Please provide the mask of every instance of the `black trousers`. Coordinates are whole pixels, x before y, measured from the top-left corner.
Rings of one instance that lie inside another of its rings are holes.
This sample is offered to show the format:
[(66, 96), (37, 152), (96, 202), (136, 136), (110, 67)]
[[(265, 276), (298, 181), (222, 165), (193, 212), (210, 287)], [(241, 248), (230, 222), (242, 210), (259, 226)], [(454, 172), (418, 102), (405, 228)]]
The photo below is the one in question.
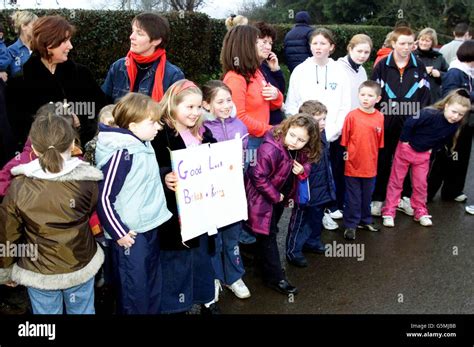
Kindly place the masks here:
[(341, 137), (330, 144), (329, 153), (330, 151), (330, 159), (333, 176), (336, 189), (336, 202), (333, 204), (338, 206), (331, 206), (329, 210), (334, 211), (337, 209), (344, 211), (345, 191), (345, 177), (344, 173), (345, 167), (345, 148), (340, 145), (340, 141)]
[(269, 235), (256, 234), (257, 236), (257, 242), (260, 264), (262, 267), (264, 282), (275, 284), (284, 279), (285, 279), (285, 275), (283, 271), (278, 248), (277, 240), (278, 228), (277, 226), (285, 208), (282, 202), (277, 204), (273, 205), (273, 211)]
[[(432, 200), (441, 187), (441, 198), (444, 200), (452, 200), (463, 193), (466, 178), (468, 169), (472, 144), (473, 128), (466, 126), (461, 131), (458, 138), (456, 147), (452, 153), (444, 149), (432, 155), (433, 162), (428, 177), (428, 200)], [(446, 146), (450, 149), (452, 145), (452, 141)]]

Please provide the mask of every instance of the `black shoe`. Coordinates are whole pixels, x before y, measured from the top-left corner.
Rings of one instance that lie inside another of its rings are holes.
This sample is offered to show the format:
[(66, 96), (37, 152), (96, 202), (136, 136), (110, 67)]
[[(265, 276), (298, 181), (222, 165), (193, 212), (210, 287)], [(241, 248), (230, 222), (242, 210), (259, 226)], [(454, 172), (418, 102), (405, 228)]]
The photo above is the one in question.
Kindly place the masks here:
[(303, 268), (308, 266), (307, 260), (303, 257), (295, 258), (291, 258), (287, 256), (286, 258), (287, 258), (288, 263), (297, 267)]
[(203, 304), (201, 305), (201, 309), (200, 314), (203, 315), (214, 315), (221, 314), (221, 311), (217, 303), (214, 303), (207, 307)]
[(325, 244), (322, 244), (322, 242), (319, 246), (315, 247), (303, 246), (303, 252), (306, 252), (318, 254), (324, 254), (326, 250), (325, 248)]
[(357, 225), (359, 226), (356, 228), (366, 230), (373, 232), (378, 232), (380, 231), (380, 227), (379, 227), (372, 223), (372, 224)]
[(351, 228), (346, 228), (344, 232), (344, 238), (348, 240), (353, 240), (355, 239), (356, 231), (355, 229)]
[(265, 283), (266, 286), (279, 292), (286, 295), (292, 294), (296, 295), (298, 292), (297, 288), (293, 286), (286, 280), (282, 280), (277, 283), (270, 283), (272, 282)]

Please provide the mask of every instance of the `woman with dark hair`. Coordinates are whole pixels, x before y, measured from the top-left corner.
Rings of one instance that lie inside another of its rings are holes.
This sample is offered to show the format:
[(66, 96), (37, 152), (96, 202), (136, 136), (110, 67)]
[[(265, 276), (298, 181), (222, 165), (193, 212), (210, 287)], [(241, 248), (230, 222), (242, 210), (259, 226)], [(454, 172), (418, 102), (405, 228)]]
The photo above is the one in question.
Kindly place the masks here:
[(129, 92), (136, 92), (150, 96), (156, 101), (160, 101), (167, 89), (175, 82), (184, 78), (183, 72), (176, 66), (170, 63), (167, 59), (165, 48), (170, 34), (169, 24), (165, 18), (155, 13), (141, 13), (132, 20), (132, 32), (130, 36), (130, 49), (126, 57), (121, 58), (112, 64), (102, 87), (110, 102), (114, 103), (123, 96)]
[[(261, 61), (260, 69), (268, 83), (278, 88), (281, 93), (284, 94), (286, 89), (284, 76), (280, 68), (277, 55), (272, 51), (272, 47), (277, 37), (276, 30), (270, 25), (264, 22), (259, 22), (254, 25), (260, 30), (258, 49), (259, 60)], [(270, 125), (276, 125), (282, 122), (285, 117), (281, 109), (270, 110)]]
[(67, 20), (60, 16), (46, 16), (37, 20), (33, 27), (32, 48), (33, 52), (30, 58), (23, 66), (23, 74), (11, 79), (8, 84), (6, 96), (8, 117), (12, 126), (13, 132), (22, 149), (27, 137), (33, 120), (33, 116), (40, 106), (52, 101), (57, 107), (57, 112), (72, 114), (75, 120), (75, 126), (79, 128), (80, 142), (84, 144), (93, 138), (97, 129), (96, 114), (105, 104), (105, 97), (88, 68), (70, 60), (68, 54), (73, 47), (71, 43), (71, 38), (74, 33), (74, 28)]
[[(452, 149), (452, 143), (447, 145), (445, 149), (434, 154), (435, 158), (429, 174), (428, 185), (428, 200), (432, 200), (441, 187), (441, 198), (444, 200), (454, 200), (460, 202), (466, 201), (468, 197), (463, 192), (468, 169), (472, 143), (473, 125), (473, 113), (471, 109), (471, 112), (468, 123), (461, 128), (456, 144)], [(447, 73), (443, 75), (442, 84), (442, 95), (445, 96), (451, 91), (458, 88), (466, 89), (470, 97), (471, 103), (474, 103), (474, 40), (467, 40), (459, 48), (457, 52), (457, 59), (452, 62)]]

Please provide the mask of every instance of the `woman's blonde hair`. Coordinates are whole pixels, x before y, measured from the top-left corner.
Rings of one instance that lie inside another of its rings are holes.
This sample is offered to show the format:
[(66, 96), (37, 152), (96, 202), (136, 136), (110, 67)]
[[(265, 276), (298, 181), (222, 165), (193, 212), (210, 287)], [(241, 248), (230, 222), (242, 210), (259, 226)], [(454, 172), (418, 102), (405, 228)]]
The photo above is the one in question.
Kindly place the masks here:
[(373, 46), (373, 44), (372, 40), (368, 35), (362, 34), (357, 34), (352, 37), (347, 46), (347, 50), (349, 53), (349, 50), (354, 48), (356, 45), (365, 43), (369, 45), (370, 46), (370, 50), (372, 50)]
[(225, 25), (228, 31), (234, 27), (240, 25), (246, 25), (248, 24), (248, 20), (245, 16), (239, 15), (232, 15), (225, 20)]
[(443, 98), (428, 108), (430, 108), (442, 111), (445, 109), (446, 105), (459, 104), (464, 107), (468, 109), (468, 110), (464, 116), (458, 129), (453, 138), (453, 143), (451, 148), (451, 152), (453, 152), (455, 147), (456, 147), (458, 138), (462, 128), (466, 125), (469, 117), (467, 117), (471, 111), (470, 93), (466, 89), (460, 88), (452, 91)]
[(420, 40), (421, 37), (425, 36), (429, 37), (432, 41), (432, 45), (431, 48), (433, 48), (437, 46), (438, 44), (437, 34), (435, 30), (432, 28), (427, 27), (420, 31), (420, 32), (418, 35), (417, 40)]
[[(193, 82), (185, 79), (176, 82), (168, 88), (159, 104), (159, 114), (163, 122), (176, 131), (177, 136), (179, 134), (175, 125), (176, 121), (176, 113), (178, 105), (183, 102), (183, 101), (186, 96), (194, 94), (202, 97), (202, 92), (198, 86)], [(203, 122), (202, 114), (193, 127), (189, 129), (193, 136), (200, 138), (199, 130)]]
[(13, 20), (13, 26), (15, 31), (19, 36), (21, 33), (21, 29), (22, 25), (27, 25), (31, 22), (36, 20), (39, 17), (37, 15), (31, 12), (27, 11), (15, 11), (11, 16), (12, 22)]
[(307, 144), (300, 150), (308, 156), (309, 161), (314, 162), (319, 161), (321, 154), (321, 142), (319, 128), (318, 124), (311, 115), (303, 113), (298, 114), (294, 115), (287, 118), (281, 123), (273, 129), (273, 135), (276, 140), (284, 140), (288, 131), (292, 127), (301, 127), (306, 129), (309, 137)]
[(155, 121), (160, 122), (159, 104), (149, 96), (143, 94), (131, 92), (122, 97), (112, 110), (114, 120), (112, 126), (117, 126), (124, 129), (128, 129), (131, 122), (132, 123), (137, 123), (149, 118)]

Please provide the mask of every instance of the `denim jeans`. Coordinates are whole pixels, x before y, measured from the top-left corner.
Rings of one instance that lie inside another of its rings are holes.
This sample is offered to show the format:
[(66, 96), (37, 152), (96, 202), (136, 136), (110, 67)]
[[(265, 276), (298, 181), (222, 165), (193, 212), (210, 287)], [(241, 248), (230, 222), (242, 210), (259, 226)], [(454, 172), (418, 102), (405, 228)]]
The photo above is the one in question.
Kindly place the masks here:
[(226, 285), (230, 285), (232, 284), (243, 276), (245, 272), (239, 248), (239, 238), (242, 228), (241, 222), (238, 222), (219, 229), (216, 239), (216, 251), (212, 259), (213, 266), (216, 273), (216, 278)]
[(67, 289), (59, 290), (44, 290), (28, 287), (28, 292), (34, 314), (63, 314), (63, 307), (66, 307), (66, 314), (95, 314), (94, 301), (94, 277), (93, 277), (84, 283)]

